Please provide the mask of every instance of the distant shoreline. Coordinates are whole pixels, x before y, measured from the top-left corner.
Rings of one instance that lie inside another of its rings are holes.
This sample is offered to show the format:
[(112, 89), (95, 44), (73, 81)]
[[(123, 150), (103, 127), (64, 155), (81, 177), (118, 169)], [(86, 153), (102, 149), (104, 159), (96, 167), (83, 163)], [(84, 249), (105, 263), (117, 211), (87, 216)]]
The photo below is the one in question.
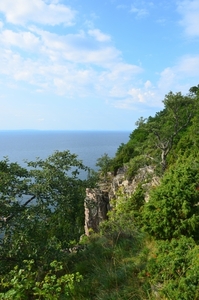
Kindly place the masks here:
[(133, 131), (131, 130), (89, 130), (73, 129), (75, 130), (69, 129), (37, 129), (0, 129), (0, 132), (127, 132), (131, 133)]

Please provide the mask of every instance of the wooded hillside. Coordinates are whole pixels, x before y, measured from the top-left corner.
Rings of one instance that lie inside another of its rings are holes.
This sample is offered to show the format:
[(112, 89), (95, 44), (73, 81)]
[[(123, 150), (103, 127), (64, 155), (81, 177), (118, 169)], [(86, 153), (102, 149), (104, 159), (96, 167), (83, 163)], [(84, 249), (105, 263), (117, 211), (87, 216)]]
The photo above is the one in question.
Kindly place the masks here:
[(84, 203), (86, 187), (95, 187), (101, 177), (89, 170), (88, 180), (79, 180), (78, 173), (88, 170), (76, 156), (67, 151), (55, 153), (47, 159), (34, 162), (27, 162), (27, 168), (23, 167), (6, 159), (0, 162), (0, 299), (45, 299), (104, 300), (157, 299), (188, 300), (199, 299), (199, 152), (199, 85), (191, 88), (187, 95), (169, 92), (163, 101), (164, 109), (147, 119), (140, 118), (136, 124), (136, 128), (130, 135), (128, 142), (119, 146), (114, 159), (110, 158), (105, 154), (96, 162), (100, 169), (101, 176), (108, 184), (110, 177), (116, 175), (118, 170), (125, 166), (127, 179), (131, 180), (144, 166), (151, 166), (160, 180), (160, 185), (151, 189), (148, 202), (144, 201), (143, 181), (131, 196), (120, 195), (123, 201), (114, 203), (106, 221), (102, 222), (98, 233), (93, 233), (88, 237), (84, 235)]

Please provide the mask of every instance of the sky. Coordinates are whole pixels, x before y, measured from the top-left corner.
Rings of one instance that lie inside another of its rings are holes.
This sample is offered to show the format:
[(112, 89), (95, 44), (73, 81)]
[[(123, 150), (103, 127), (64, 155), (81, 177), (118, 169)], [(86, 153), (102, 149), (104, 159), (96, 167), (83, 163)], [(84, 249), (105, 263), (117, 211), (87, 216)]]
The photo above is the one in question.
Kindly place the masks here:
[(132, 131), (135, 127), (135, 122), (141, 117), (147, 118), (163, 108), (162, 103), (166, 94), (170, 92), (181, 92), (185, 94), (189, 93), (189, 88), (199, 84), (199, 0), (134, 0), (7, 0), (0, 2), (0, 130), (18, 130), (25, 129), (48, 130), (121, 130)]

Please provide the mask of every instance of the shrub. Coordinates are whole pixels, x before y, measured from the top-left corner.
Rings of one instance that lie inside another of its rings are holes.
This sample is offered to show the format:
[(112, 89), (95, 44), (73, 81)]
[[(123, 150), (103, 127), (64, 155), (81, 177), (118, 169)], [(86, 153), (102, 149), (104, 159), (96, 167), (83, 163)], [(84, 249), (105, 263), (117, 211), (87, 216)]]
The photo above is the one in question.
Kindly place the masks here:
[(145, 205), (144, 212), (144, 229), (157, 239), (164, 239), (162, 240), (176, 238), (182, 235), (189, 237), (193, 237), (198, 240), (199, 236), (199, 193), (198, 189), (199, 179), (199, 164), (196, 158), (189, 157), (185, 159), (182, 158), (166, 172), (159, 186), (152, 191), (151, 193), (149, 202)]

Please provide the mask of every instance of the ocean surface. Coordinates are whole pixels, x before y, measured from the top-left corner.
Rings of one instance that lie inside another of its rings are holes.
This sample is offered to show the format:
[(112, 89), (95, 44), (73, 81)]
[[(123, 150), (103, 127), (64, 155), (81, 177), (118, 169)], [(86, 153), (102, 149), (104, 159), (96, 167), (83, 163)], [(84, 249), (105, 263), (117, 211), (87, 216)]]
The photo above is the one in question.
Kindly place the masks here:
[(11, 162), (17, 162), (22, 165), (24, 165), (24, 160), (33, 161), (38, 157), (42, 159), (46, 158), (57, 150), (59, 151), (70, 150), (71, 153), (77, 154), (79, 159), (83, 161), (84, 165), (96, 170), (96, 166), (95, 166), (97, 158), (101, 157), (106, 152), (110, 157), (114, 156), (117, 149), (121, 143), (126, 143), (129, 139), (130, 132), (102, 131), (0, 131), (0, 160), (4, 159), (4, 157), (8, 157)]

